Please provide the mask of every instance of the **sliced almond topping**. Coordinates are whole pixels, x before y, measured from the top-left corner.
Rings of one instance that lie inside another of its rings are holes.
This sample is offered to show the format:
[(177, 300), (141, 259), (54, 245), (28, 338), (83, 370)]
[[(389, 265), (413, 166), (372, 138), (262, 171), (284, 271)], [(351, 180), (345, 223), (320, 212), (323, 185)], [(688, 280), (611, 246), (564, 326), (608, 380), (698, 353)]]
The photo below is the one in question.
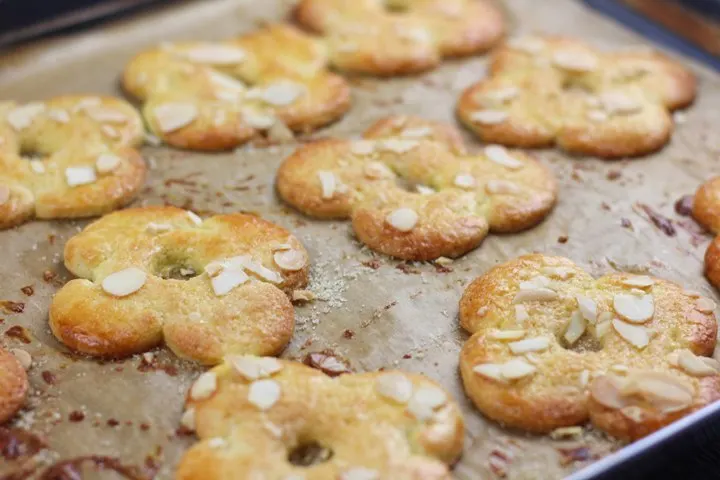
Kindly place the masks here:
[(568, 267), (543, 267), (541, 270), (542, 273), (551, 277), (555, 277), (560, 279), (565, 280), (571, 277), (575, 274), (574, 270)]
[(533, 301), (543, 302), (557, 300), (559, 297), (558, 293), (547, 288), (535, 288), (537, 289), (519, 290), (512, 302), (515, 304)]
[(0, 185), (0, 205), (4, 205), (5, 204), (9, 201), (11, 193), (11, 191), (9, 187), (5, 185)]
[(431, 195), (437, 192), (432, 188), (422, 185), (416, 185), (415, 189), (419, 194), (424, 195)]
[(602, 375), (594, 380), (590, 386), (590, 393), (594, 400), (605, 407), (613, 409), (620, 409), (626, 406), (627, 402), (620, 393), (621, 388), (625, 384), (626, 380), (622, 378), (612, 375)]
[(233, 356), (227, 357), (227, 360), (238, 373), (248, 380), (256, 380), (269, 377), (282, 370), (283, 366), (280, 361), (272, 357), (257, 357), (250, 355), (244, 355), (240, 356)]
[(527, 334), (526, 330), (495, 330), (490, 333), (489, 337), (496, 340), (518, 340), (522, 338)]
[(372, 154), (375, 150), (375, 142), (368, 140), (359, 140), (351, 142), (350, 147), (350, 152), (356, 155), (363, 156)]
[(112, 154), (102, 154), (97, 158), (95, 167), (98, 173), (104, 174), (109, 173), (113, 171), (120, 165), (121, 161), (120, 157)]
[(434, 415), (434, 410), (439, 407), (447, 403), (447, 394), (439, 388), (435, 387), (421, 387), (416, 389), (407, 406), (407, 411), (421, 421), (429, 419)]
[(217, 376), (215, 372), (210, 371), (204, 373), (199, 376), (191, 388), (190, 393), (190, 398), (197, 401), (204, 400), (213, 395), (217, 388)]
[(399, 208), (389, 214), (386, 219), (387, 223), (400, 232), (409, 232), (417, 225), (419, 218), (418, 214), (413, 210), (409, 208)]
[(636, 100), (622, 92), (618, 91), (603, 92), (599, 97), (600, 101), (606, 112), (612, 115), (616, 114), (623, 115), (634, 113), (642, 110), (642, 104)]
[(695, 309), (703, 313), (709, 314), (714, 312), (717, 307), (716, 303), (712, 299), (701, 297), (696, 300), (695, 305)]
[(126, 269), (113, 273), (104, 278), (101, 284), (102, 288), (106, 293), (118, 297), (125, 297), (141, 289), (147, 281), (147, 273), (135, 267), (131, 267)]
[(9, 350), (11, 354), (15, 357), (23, 368), (23, 369), (28, 370), (32, 367), (32, 357), (26, 350), (14, 348)]
[(553, 63), (559, 67), (567, 70), (579, 72), (587, 72), (595, 70), (598, 65), (598, 58), (594, 55), (590, 53), (577, 50), (559, 50), (554, 52), (553, 57)]
[(482, 93), (482, 100), (483, 106), (490, 106), (501, 105), (517, 97), (521, 90), (515, 86), (508, 86)]
[(642, 288), (649, 287), (655, 284), (655, 281), (651, 277), (644, 275), (636, 275), (623, 279), (621, 283), (626, 286)]
[(479, 308), (476, 313), (478, 316), (483, 317), (488, 313), (489, 309), (487, 306), (483, 306)]
[(336, 178), (333, 172), (322, 170), (317, 172), (322, 188), (322, 199), (330, 199), (334, 196), (336, 189)]
[(248, 396), (248, 401), (260, 410), (264, 411), (270, 409), (279, 400), (281, 393), (281, 388), (279, 383), (274, 380), (268, 379), (254, 381), (250, 386)]
[(193, 48), (183, 53), (190, 61), (215, 65), (230, 65), (237, 64), (243, 61), (246, 57), (245, 51), (240, 48), (228, 45), (206, 44)]
[(306, 264), (306, 258), (304, 253), (298, 250), (285, 250), (275, 252), (273, 256), (275, 262), (277, 266), (286, 271), (297, 271), (302, 269)]
[(621, 374), (625, 374), (629, 372), (629, 367), (625, 366), (627, 365), (615, 364), (617, 365), (612, 365), (610, 368), (611, 371)]
[(609, 119), (609, 115), (605, 111), (599, 110), (589, 110), (586, 115), (587, 119), (599, 123), (607, 121)]
[(241, 113), (243, 120), (250, 126), (259, 130), (266, 130), (271, 128), (275, 124), (277, 119), (273, 115), (260, 113), (256, 111), (248, 109), (244, 109)]
[(305, 94), (306, 89), (303, 85), (286, 81), (270, 84), (266, 87), (249, 90), (246, 97), (253, 99), (258, 99), (265, 103), (275, 106), (286, 106), (292, 104), (300, 97)]
[(84, 110), (88, 108), (96, 106), (101, 105), (102, 101), (99, 97), (86, 97), (79, 100), (72, 109), (73, 112), (76, 113)]
[(283, 281), (283, 277), (279, 273), (267, 268), (261, 263), (254, 260), (248, 255), (233, 257), (224, 261), (227, 268), (234, 269), (238, 269), (243, 268), (270, 282), (279, 284)]
[(30, 166), (31, 169), (37, 174), (43, 174), (47, 171), (43, 162), (39, 160), (34, 160), (29, 162)]
[(249, 277), (244, 271), (237, 269), (231, 269), (225, 268), (210, 279), (213, 290), (216, 296), (222, 296), (227, 294), (238, 286), (249, 281)]
[(378, 377), (375, 384), (375, 388), (378, 394), (399, 403), (404, 404), (408, 402), (411, 399), (413, 391), (413, 384), (405, 375), (398, 373), (387, 373)]
[(190, 219), (196, 226), (200, 226), (203, 222), (202, 218), (195, 213), (189, 210), (185, 212)]
[(391, 169), (385, 164), (381, 162), (370, 162), (364, 166), (364, 172), (365, 176), (371, 179), (389, 178), (393, 178), (395, 176)]
[(580, 311), (576, 311), (572, 313), (570, 321), (565, 332), (564, 337), (565, 341), (570, 345), (572, 345), (580, 339), (585, 332), (587, 324), (586, 320), (583, 315)]
[(376, 480), (380, 479), (380, 474), (378, 471), (361, 467), (356, 467), (348, 470), (344, 472), (340, 475), (340, 480)]
[(546, 351), (550, 345), (549, 339), (545, 337), (535, 337), (509, 343), (508, 345), (512, 353), (516, 355), (521, 355), (530, 352)]
[(545, 43), (542, 39), (534, 37), (519, 37), (508, 40), (508, 45), (512, 48), (530, 54), (536, 54), (542, 51), (545, 47)]
[(199, 114), (199, 111), (196, 105), (189, 103), (172, 102), (160, 105), (154, 108), (154, 115), (158, 125), (159, 130), (164, 133), (169, 133), (175, 131), (188, 125), (195, 121)]
[(487, 363), (474, 366), (473, 369), (474, 372), (488, 379), (497, 381), (503, 383), (507, 383), (507, 379), (503, 376), (502, 371), (502, 364), (497, 364)]
[(583, 428), (578, 426), (572, 426), (570, 427), (563, 427), (557, 428), (550, 433), (550, 437), (556, 440), (572, 438), (581, 436), (583, 433)]
[(415, 140), (407, 140), (392, 138), (378, 141), (378, 147), (383, 150), (392, 152), (400, 154), (408, 152), (415, 148), (420, 144)]
[(172, 230), (172, 225), (163, 223), (151, 222), (147, 224), (146, 229), (147, 232), (152, 234), (163, 233)]
[(506, 148), (498, 145), (490, 145), (484, 148), (485, 155), (489, 160), (512, 170), (516, 170), (523, 167), (523, 163), (510, 155)]
[(20, 131), (30, 126), (37, 115), (41, 114), (46, 108), (45, 104), (38, 102), (34, 103), (30, 103), (16, 108), (12, 110), (7, 114), (6, 118), (14, 130)]
[(585, 386), (586, 388), (589, 383), (590, 378), (590, 374), (589, 370), (585, 369), (586, 370), (581, 371), (579, 378), (580, 385), (584, 388)]
[(68, 167), (65, 171), (65, 175), (68, 186), (72, 187), (94, 183), (97, 178), (94, 168), (90, 167), (82, 166), (80, 167)]
[(120, 137), (120, 133), (114, 128), (109, 125), (101, 125), (100, 129), (103, 133), (105, 135), (109, 138), (116, 139)]
[(93, 106), (85, 108), (85, 113), (95, 121), (103, 123), (125, 123), (128, 119), (126, 114), (120, 111), (102, 106)]
[(642, 371), (633, 374), (629, 377), (629, 381), (621, 388), (620, 392), (622, 396), (627, 397), (640, 396), (649, 402), (656, 408), (662, 412), (668, 413), (685, 409), (692, 404), (693, 398), (693, 387), (687, 384), (676, 376), (665, 372)]
[(419, 127), (410, 127), (405, 129), (400, 132), (400, 137), (413, 138), (421, 138), (426, 137), (432, 134), (432, 128), (428, 126), (421, 126)]
[(59, 123), (65, 124), (70, 121), (70, 116), (67, 111), (60, 109), (50, 109), (47, 114), (49, 118)]
[[(714, 366), (704, 361), (705, 358), (697, 356), (688, 349), (684, 349), (679, 352), (678, 351), (677, 364), (680, 368), (690, 375), (700, 377), (712, 375), (716, 375), (718, 373), (718, 369), (713, 367)], [(716, 362), (714, 359), (707, 359)]]
[(455, 176), (454, 182), (455, 186), (462, 188), (471, 188), (475, 186), (476, 182), (475, 178), (471, 174), (463, 173)]
[(529, 320), (529, 314), (526, 307), (525, 306), (520, 304), (521, 305), (515, 305), (515, 317), (516, 323), (521, 324)]
[(471, 121), (478, 123), (482, 125), (497, 125), (505, 122), (509, 117), (509, 113), (505, 111), (499, 110), (491, 110), (488, 109), (484, 110), (478, 110), (471, 113), (469, 117)]
[(613, 306), (616, 313), (626, 320), (633, 323), (643, 323), (651, 319), (654, 313), (654, 305), (653, 296), (649, 294), (639, 296), (630, 294), (618, 294), (613, 297)]
[(581, 295), (577, 295), (576, 298), (578, 305), (579, 310), (585, 320), (586, 320), (591, 324), (595, 324), (597, 320), (597, 305), (595, 301), (588, 297)]
[(515, 183), (510, 181), (504, 180), (489, 180), (486, 184), (485, 189), (487, 193), (492, 194), (517, 194), (521, 192), (521, 188)]
[(618, 334), (636, 348), (642, 349), (648, 345), (650, 339), (647, 331), (644, 327), (630, 324), (617, 319), (613, 319), (612, 325)]
[(180, 421), (181, 426), (185, 427), (188, 431), (195, 431), (195, 408), (191, 407), (184, 411)]
[(226, 440), (220, 437), (213, 437), (215, 438), (210, 438), (207, 442), (208, 447), (209, 447), (213, 449), (219, 449), (225, 447), (227, 444)]
[(602, 339), (610, 330), (611, 326), (611, 320), (602, 321), (602, 322), (598, 321), (595, 328), (595, 335), (598, 340)]
[(501, 367), (501, 372), (504, 378), (510, 380), (514, 380), (526, 377), (534, 374), (537, 370), (537, 368), (526, 361), (518, 358), (519, 359), (513, 359), (505, 363)]

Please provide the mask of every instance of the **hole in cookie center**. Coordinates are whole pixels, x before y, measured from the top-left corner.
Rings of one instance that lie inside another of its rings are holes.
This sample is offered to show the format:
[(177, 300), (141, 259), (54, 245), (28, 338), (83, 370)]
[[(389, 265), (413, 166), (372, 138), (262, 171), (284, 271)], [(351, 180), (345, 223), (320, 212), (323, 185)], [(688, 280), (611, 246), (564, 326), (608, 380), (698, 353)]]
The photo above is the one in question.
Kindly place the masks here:
[(40, 151), (40, 150), (28, 145), (21, 145), (20, 155), (24, 160), (29, 161), (41, 161), (47, 158), (47, 154)]
[(302, 443), (289, 452), (288, 457), (288, 461), (293, 465), (306, 467), (326, 462), (332, 458), (333, 454), (332, 450), (319, 444), (319, 443), (315, 441)]
[(183, 280), (188, 280), (202, 274), (202, 269), (194, 267), (188, 259), (165, 255), (160, 256), (156, 257), (153, 270), (154, 274), (164, 279)]
[(409, 6), (407, 0), (385, 0), (385, 8), (388, 12), (395, 13), (404, 13), (409, 10)]
[(562, 85), (562, 90), (566, 93), (574, 93), (586, 95), (592, 93), (592, 91), (588, 86), (575, 79), (569, 78), (565, 79)]
[(561, 347), (567, 350), (570, 350), (578, 353), (597, 352), (601, 350), (602, 346), (592, 333), (586, 331), (577, 341), (570, 345), (564, 340), (562, 332), (559, 336), (558, 340)]

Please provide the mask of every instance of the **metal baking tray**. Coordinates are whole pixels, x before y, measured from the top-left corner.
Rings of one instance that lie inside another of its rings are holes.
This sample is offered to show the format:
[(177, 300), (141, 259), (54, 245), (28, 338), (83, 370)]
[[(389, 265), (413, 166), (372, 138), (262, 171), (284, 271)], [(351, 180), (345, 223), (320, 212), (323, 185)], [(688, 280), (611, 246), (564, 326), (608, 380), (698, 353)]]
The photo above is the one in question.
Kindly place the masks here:
[[(273, 188), (275, 170), (295, 146), (245, 147), (233, 152), (210, 154), (147, 146), (141, 150), (150, 167), (147, 185), (134, 205), (171, 203), (203, 213), (242, 211), (255, 212), (292, 230), (307, 246), (312, 262), (310, 287), (319, 299), (296, 309), (297, 329), (284, 357), (301, 359), (310, 353), (328, 351), (346, 360), (356, 372), (389, 367), (421, 372), (443, 383), (460, 403), (468, 427), (464, 455), (453, 472), (458, 479), (504, 478), (598, 478), (639, 458), (653, 458), (668, 438), (685, 438), (685, 428), (712, 423), (718, 411), (715, 404), (627, 448), (590, 428), (577, 440), (557, 440), (506, 429), (484, 418), (465, 398), (457, 370), (459, 352), (468, 335), (458, 327), (458, 299), (469, 282), (498, 263), (534, 250), (569, 257), (597, 276), (616, 270), (648, 273), (672, 280), (720, 301), (702, 275), (703, 254), (710, 239), (692, 221), (674, 211), (675, 200), (694, 191), (702, 180), (720, 172), (720, 141), (715, 134), (720, 118), (720, 78), (713, 70), (683, 57), (700, 79), (699, 101), (683, 116), (670, 145), (657, 154), (636, 160), (611, 162), (569, 156), (555, 149), (535, 152), (555, 173), (561, 186), (558, 207), (542, 225), (521, 234), (491, 235), (479, 248), (448, 266), (401, 262), (373, 254), (353, 239), (348, 222), (308, 220), (279, 202)], [(3, 257), (0, 279), (0, 343), (9, 348), (25, 348), (35, 359), (30, 374), (32, 389), (27, 408), (10, 424), (40, 437), (47, 448), (22, 463), (0, 459), (0, 479), (23, 468), (39, 472), (56, 462), (89, 455), (111, 457), (143, 474), (169, 479), (180, 456), (196, 440), (177, 431), (186, 388), (201, 370), (195, 365), (178, 360), (164, 349), (118, 361), (105, 362), (74, 356), (54, 340), (46, 322), (50, 297), (70, 275), (62, 265), (62, 246), (88, 221), (36, 221), (0, 234)], [(287, 18), (291, 1), (195, 0), (151, 7), (141, 13), (57, 38), (47, 38), (0, 53), (0, 98), (27, 101), (73, 92), (122, 94), (117, 81), (124, 64), (139, 50), (163, 41), (185, 39), (220, 39), (253, 29), (259, 23)], [(412, 114), (454, 123), (454, 105), (461, 91), (486, 73), (487, 57), (446, 61), (440, 68), (419, 76), (383, 80), (364, 77), (351, 78), (354, 106), (345, 118), (312, 137), (356, 137), (376, 119), (394, 113)], [(507, 0), (505, 6), (515, 33), (545, 32), (579, 37), (601, 47), (619, 48), (648, 42), (576, 0)], [(107, 472), (91, 470), (85, 478), (108, 478)], [(477, 140), (466, 134), (470, 150), (482, 147)], [(647, 213), (664, 220), (665, 229), (658, 228)], [(30, 343), (13, 334), (24, 328)]]

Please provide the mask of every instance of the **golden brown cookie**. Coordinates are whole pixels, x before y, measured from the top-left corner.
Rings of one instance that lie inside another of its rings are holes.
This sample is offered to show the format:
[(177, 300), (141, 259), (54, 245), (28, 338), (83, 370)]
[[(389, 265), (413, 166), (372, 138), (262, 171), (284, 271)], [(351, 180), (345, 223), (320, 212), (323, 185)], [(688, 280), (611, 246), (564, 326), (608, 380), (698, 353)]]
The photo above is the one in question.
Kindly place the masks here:
[(372, 249), (398, 258), (413, 260), (431, 260), (442, 256), (457, 257), (477, 247), (490, 231), (499, 232), (515, 232), (534, 226), (545, 218), (555, 203), (557, 187), (552, 173), (543, 165), (524, 153), (508, 151), (499, 146), (487, 146), (480, 155), (467, 155), (458, 131), (451, 126), (414, 117), (396, 116), (382, 119), (365, 132), (363, 140), (355, 141), (334, 139), (317, 141), (303, 145), (281, 165), (277, 177), (277, 189), (282, 199), (307, 215), (322, 218), (351, 219), (356, 236)]
[(136, 55), (125, 68), (122, 83), (127, 92), (144, 103), (143, 112), (146, 122), (153, 133), (172, 146), (196, 150), (221, 150), (233, 148), (273, 128), (286, 126), (297, 132), (307, 132), (338, 120), (350, 107), (350, 90), (345, 80), (327, 70), (327, 55), (324, 45), (290, 26), (273, 25), (237, 38), (219, 42), (186, 42), (168, 43)]
[(243, 214), (217, 215), (204, 220), (193, 213), (174, 207), (145, 207), (125, 210), (108, 215), (93, 223), (67, 242), (65, 253), (65, 267), (80, 278), (68, 282), (55, 296), (50, 308), (50, 327), (57, 338), (73, 350), (102, 357), (121, 357), (147, 350), (164, 341), (177, 355), (206, 364), (217, 364), (228, 353), (279, 354), (289, 341), (294, 329), (294, 311), (286, 294), (307, 284), (308, 255), (301, 243), (285, 229), (255, 216)]
[[(713, 177), (700, 186), (695, 195), (693, 203), (692, 215), (697, 222), (710, 232), (716, 235), (720, 235), (720, 177)], [(705, 255), (705, 274), (709, 280), (715, 287), (720, 288), (720, 237), (716, 237), (711, 243), (708, 248)]]
[(343, 375), (335, 378), (297, 362), (249, 356), (231, 356), (221, 365), (201, 375), (190, 389), (182, 425), (196, 431), (201, 441), (187, 452), (181, 460), (175, 476), (180, 480), (254, 478), (259, 475), (269, 479), (342, 480), (450, 480), (449, 466), (457, 460), (462, 451), (464, 423), (458, 406), (440, 386), (423, 375), (391, 371)]
[(525, 37), (511, 40), (494, 54), (489, 77), (469, 87), (462, 95), (457, 106), (458, 117), (467, 127), (487, 142), (526, 148), (547, 147), (555, 144), (568, 152), (608, 158), (640, 156), (658, 150), (669, 141), (673, 128), (671, 111), (691, 104), (696, 94), (696, 80), (691, 72), (676, 62), (658, 53), (638, 52), (601, 52), (579, 41), (560, 37)]
[(584, 423), (589, 419), (595, 426), (614, 436), (629, 440), (638, 439), (720, 398), (720, 363), (712, 358), (717, 332), (714, 302), (664, 280), (643, 275), (613, 274), (594, 279), (575, 264), (564, 258), (536, 254), (520, 257), (492, 269), (469, 285), (460, 302), (461, 325), (472, 334), (461, 352), (460, 368), (465, 389), (470, 398), (485, 415), (506, 425), (534, 432), (548, 432), (556, 428)]
[(299, 23), (326, 37), (332, 64), (340, 70), (386, 76), (415, 73), (436, 67), (444, 57), (468, 56), (486, 51), (498, 42), (504, 33), (504, 21), (502, 13), (488, 0), (398, 0), (389, 1), (376, 0), (302, 0), (294, 10)]
[(24, 402), (29, 386), (27, 376), (24, 368), (14, 355), (6, 351), (0, 347), (0, 425), (11, 418), (21, 407)]
[(130, 202), (144, 183), (146, 167), (135, 147), (141, 143), (143, 136), (142, 120), (133, 107), (123, 100), (111, 97), (73, 95), (53, 98), (44, 102), (37, 102), (20, 105), (12, 102), (0, 103), (0, 229), (18, 225), (34, 217), (43, 219), (88, 217), (102, 214), (118, 208)]

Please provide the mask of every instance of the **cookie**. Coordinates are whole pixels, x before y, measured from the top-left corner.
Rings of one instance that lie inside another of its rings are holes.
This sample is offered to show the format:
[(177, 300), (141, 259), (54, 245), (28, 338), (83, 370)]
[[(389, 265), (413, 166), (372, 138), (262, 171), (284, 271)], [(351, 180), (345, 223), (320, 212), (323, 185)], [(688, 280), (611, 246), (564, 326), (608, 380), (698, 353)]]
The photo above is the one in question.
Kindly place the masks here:
[(525, 37), (511, 40), (494, 54), (489, 77), (467, 88), (458, 100), (457, 113), (461, 121), (484, 141), (525, 148), (557, 146), (571, 153), (611, 158), (640, 156), (659, 150), (669, 141), (673, 130), (671, 111), (689, 106), (696, 96), (696, 80), (691, 72), (676, 62), (658, 53), (644, 52), (602, 52), (579, 41), (560, 37)]
[(317, 218), (351, 219), (356, 236), (371, 249), (394, 257), (411, 260), (431, 260), (440, 257), (458, 257), (477, 247), (489, 232), (515, 232), (535, 226), (548, 215), (556, 200), (557, 185), (552, 173), (543, 165), (525, 153), (508, 151), (499, 146), (487, 146), (481, 154), (467, 154), (458, 131), (451, 126), (414, 117), (396, 116), (380, 120), (366, 131), (363, 140), (322, 140), (302, 145), (281, 166), (277, 175), (277, 191), (282, 199), (305, 214)]
[(556, 428), (580, 424), (589, 420), (598, 428), (625, 441), (638, 439), (720, 398), (720, 363), (712, 358), (717, 332), (714, 302), (668, 281), (644, 275), (616, 273), (594, 279), (571, 261), (564, 258), (535, 254), (517, 258), (490, 270), (467, 288), (460, 303), (461, 325), (472, 334), (461, 351), (460, 368), (465, 391), (481, 412), (505, 425), (533, 432), (549, 432)]
[(231, 149), (278, 127), (282, 131), (309, 132), (339, 119), (350, 108), (350, 90), (345, 80), (327, 70), (327, 55), (325, 47), (318, 41), (289, 26), (273, 25), (240, 37), (218, 42), (190, 41), (164, 44), (139, 54), (130, 61), (123, 74), (122, 85), (129, 94), (143, 103), (143, 115), (151, 131), (169, 145), (181, 148), (212, 151)]
[(59, 290), (51, 304), (49, 315), (52, 332), (64, 344), (77, 352), (104, 357), (123, 357), (150, 349), (164, 341), (177, 356), (208, 364), (218, 364), (224, 355), (232, 353), (279, 354), (289, 341), (294, 329), (294, 311), (287, 294), (307, 284), (308, 255), (301, 243), (286, 230), (261, 218), (244, 214), (217, 215), (204, 220), (193, 213), (174, 207), (146, 207), (125, 210), (108, 215), (93, 223), (67, 242), (64, 253), (65, 267), (79, 278), (70, 281)]
[(0, 103), (0, 229), (19, 225), (35, 217), (42, 219), (73, 218), (95, 216), (109, 212), (130, 202), (144, 183), (146, 167), (135, 146), (141, 143), (143, 136), (142, 120), (132, 106), (122, 100), (111, 97), (69, 95), (21, 105), (11, 102)]
[(299, 23), (326, 38), (332, 65), (341, 70), (383, 76), (410, 74), (434, 68), (446, 57), (457, 57), (477, 54), (488, 50), (500, 40), (505, 31), (503, 14), (488, 0), (436, 0), (383, 2), (375, 0), (302, 0), (296, 7), (295, 16)]
[(458, 406), (439, 385), (422, 375), (391, 371), (342, 375), (332, 379), (320, 371), (296, 362), (249, 356), (230, 356), (223, 365), (201, 375), (190, 389), (181, 425), (197, 432), (200, 442), (187, 451), (179, 464), (176, 474), (178, 480), (248, 478), (262, 477), (277, 479), (330, 479), (353, 480), (383, 479), (404, 480), (450, 480), (449, 466), (457, 460), (462, 451), (464, 423)]
[(27, 376), (24, 368), (14, 355), (6, 351), (0, 347), (0, 424), (1, 424), (13, 417), (23, 404), (29, 387)]
[[(695, 195), (693, 202), (692, 215), (695, 220), (707, 230), (716, 235), (720, 234), (720, 177), (713, 177), (700, 186)], [(720, 237), (716, 237), (710, 244), (705, 255), (705, 274), (709, 280), (715, 287), (720, 288)]]

